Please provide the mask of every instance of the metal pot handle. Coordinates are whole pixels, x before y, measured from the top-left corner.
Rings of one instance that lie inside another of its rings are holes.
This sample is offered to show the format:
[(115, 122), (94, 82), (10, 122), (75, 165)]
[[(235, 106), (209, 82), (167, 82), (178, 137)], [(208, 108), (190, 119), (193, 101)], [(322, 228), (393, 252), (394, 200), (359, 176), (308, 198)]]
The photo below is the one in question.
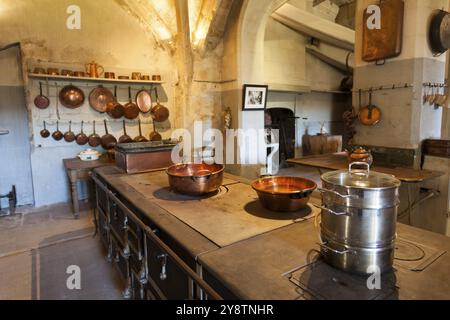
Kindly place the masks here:
[(318, 191), (322, 193), (331, 193), (336, 195), (344, 199), (353, 198), (360, 198), (356, 195), (343, 195), (336, 191), (323, 188), (318, 188)]
[(332, 210), (326, 207), (313, 204), (313, 206), (319, 209), (321, 209), (330, 213), (334, 215), (339, 216), (348, 215), (348, 213), (347, 212), (343, 212), (339, 213)]
[(209, 170), (205, 169), (203, 170), (196, 171), (196, 175), (198, 173), (206, 172), (207, 173), (206, 175), (196, 176), (192, 176), (192, 180), (195, 181), (202, 179), (206, 179), (207, 180), (212, 176), (213, 172)]
[(369, 164), (366, 162), (354, 162), (349, 164), (349, 172), (352, 173), (353, 171), (352, 169), (354, 165), (358, 165), (365, 166), (366, 168), (367, 175), (368, 174), (370, 174), (370, 164)]
[(326, 250), (330, 251), (337, 254), (342, 255), (349, 253), (353, 253), (354, 252), (348, 249), (341, 251), (334, 249), (328, 246), (328, 243), (319, 243), (319, 247), (320, 246)]

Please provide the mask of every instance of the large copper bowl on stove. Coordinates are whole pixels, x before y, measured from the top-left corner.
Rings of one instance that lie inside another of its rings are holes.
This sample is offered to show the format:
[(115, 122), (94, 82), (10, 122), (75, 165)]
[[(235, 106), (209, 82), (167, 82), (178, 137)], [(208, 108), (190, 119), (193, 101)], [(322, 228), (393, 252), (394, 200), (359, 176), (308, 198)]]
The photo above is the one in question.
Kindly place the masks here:
[(223, 183), (223, 176), (224, 166), (219, 164), (208, 164), (204, 163), (198, 164), (191, 164), (179, 164), (169, 167), (166, 171), (169, 178), (169, 183), (172, 188), (181, 193), (189, 195), (203, 195), (217, 191)]
[(297, 211), (306, 207), (311, 194), (317, 187), (315, 182), (304, 178), (296, 177), (273, 176), (273, 177), (260, 178), (252, 183), (252, 187), (257, 193), (261, 204), (268, 210), (280, 212), (292, 212)]

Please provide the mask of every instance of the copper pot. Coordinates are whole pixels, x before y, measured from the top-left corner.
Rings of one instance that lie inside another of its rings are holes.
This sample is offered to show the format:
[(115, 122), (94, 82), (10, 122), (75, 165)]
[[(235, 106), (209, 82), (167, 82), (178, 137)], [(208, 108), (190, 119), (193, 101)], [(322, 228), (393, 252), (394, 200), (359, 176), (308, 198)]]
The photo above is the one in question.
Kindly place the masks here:
[(183, 194), (192, 195), (203, 195), (217, 191), (223, 183), (223, 177), (224, 165), (216, 164), (209, 165), (205, 163), (199, 164), (179, 164), (171, 166), (166, 170), (171, 188)]
[(167, 120), (169, 118), (170, 114), (169, 110), (164, 106), (160, 104), (157, 88), (155, 88), (156, 103), (157, 103), (151, 110), (152, 118), (153, 116), (154, 121), (159, 122), (163, 122)]
[(111, 101), (107, 103), (106, 110), (107, 114), (114, 119), (119, 119), (124, 116), (124, 106), (118, 102), (117, 97), (117, 86), (115, 86), (114, 89), (114, 100)]
[(72, 85), (68, 85), (61, 90), (59, 94), (59, 99), (62, 105), (66, 107), (71, 109), (75, 109), (81, 107), (83, 104), (85, 100), (85, 96), (82, 90)]
[(310, 180), (298, 177), (275, 177), (260, 178), (252, 183), (252, 187), (257, 193), (262, 206), (271, 211), (284, 212), (292, 212), (297, 211), (306, 207), (312, 193), (317, 187), (316, 183)]
[(111, 72), (105, 72), (104, 74), (104, 78), (107, 79), (115, 79), (115, 73)]

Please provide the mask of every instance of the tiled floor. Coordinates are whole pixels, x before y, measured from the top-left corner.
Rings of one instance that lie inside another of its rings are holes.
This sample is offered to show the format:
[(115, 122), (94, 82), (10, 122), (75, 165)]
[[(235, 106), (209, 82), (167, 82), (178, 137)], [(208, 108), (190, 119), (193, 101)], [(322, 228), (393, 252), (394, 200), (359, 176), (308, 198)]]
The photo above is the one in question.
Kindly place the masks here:
[[(91, 210), (83, 210), (78, 220), (74, 219), (67, 204), (61, 204), (32, 211), (24, 209), (17, 210), (24, 213), (13, 216), (0, 218), (0, 299), (114, 299), (120, 299), (122, 287), (117, 274), (105, 258), (105, 254), (98, 238), (93, 238), (94, 230)], [(81, 290), (69, 290), (66, 283), (70, 274), (66, 273), (68, 267), (73, 265), (79, 266), (81, 273)]]

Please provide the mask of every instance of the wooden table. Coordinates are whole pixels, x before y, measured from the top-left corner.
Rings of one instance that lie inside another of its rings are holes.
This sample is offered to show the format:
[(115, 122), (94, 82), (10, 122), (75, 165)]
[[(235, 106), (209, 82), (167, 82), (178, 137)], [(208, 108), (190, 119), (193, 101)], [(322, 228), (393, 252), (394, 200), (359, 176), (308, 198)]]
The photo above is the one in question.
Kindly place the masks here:
[(90, 181), (91, 174), (94, 169), (99, 167), (106, 166), (114, 165), (115, 163), (111, 161), (108, 157), (103, 157), (98, 160), (92, 161), (82, 161), (78, 158), (68, 159), (63, 160), (64, 165), (69, 182), (69, 186), (74, 217), (79, 219), (79, 213), (80, 209), (78, 200), (77, 181)]
[[(291, 164), (315, 167), (319, 169), (336, 170), (343, 170), (348, 169), (349, 164), (346, 152), (341, 153), (313, 156), (309, 156), (301, 158), (288, 160), (287, 162)], [(434, 171), (424, 170), (418, 170), (410, 168), (400, 167), (389, 167), (375, 166), (375, 165), (370, 169), (377, 172), (393, 175), (402, 182), (416, 183), (442, 176), (443, 173)]]

